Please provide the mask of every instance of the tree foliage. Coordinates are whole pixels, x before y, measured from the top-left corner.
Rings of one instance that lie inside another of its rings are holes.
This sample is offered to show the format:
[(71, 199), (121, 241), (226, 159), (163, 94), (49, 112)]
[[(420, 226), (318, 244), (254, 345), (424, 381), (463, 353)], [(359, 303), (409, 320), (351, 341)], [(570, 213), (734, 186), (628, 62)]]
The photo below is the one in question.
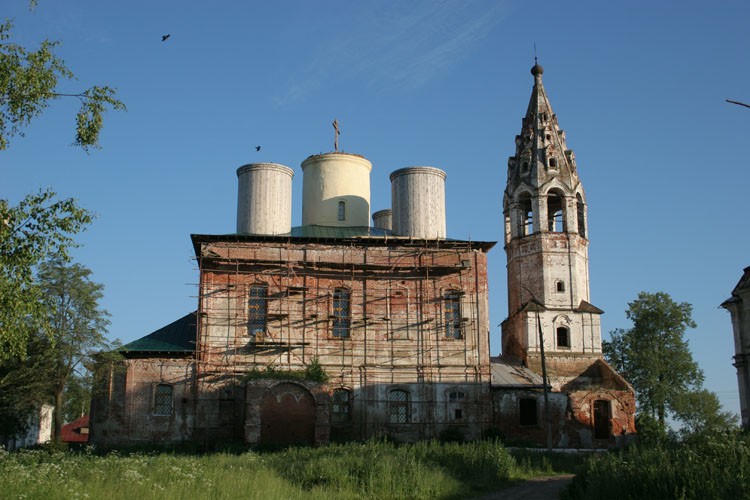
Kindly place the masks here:
[(53, 258), (68, 260), (68, 249), (75, 245), (72, 236), (83, 230), (92, 221), (92, 214), (78, 206), (74, 199), (56, 200), (54, 191), (46, 190), (27, 196), (16, 206), (12, 207), (4, 200), (0, 200), (0, 361), (14, 357), (24, 357), (31, 334), (38, 331), (47, 332), (46, 305), (42, 299), (42, 291), (34, 279), (34, 270), (40, 263)]
[(39, 268), (38, 279), (46, 303), (48, 331), (51, 335), (47, 355), (50, 364), (55, 405), (55, 436), (59, 436), (64, 418), (64, 394), (71, 379), (85, 374), (84, 364), (95, 353), (105, 349), (109, 346), (106, 336), (109, 313), (98, 305), (103, 295), (103, 286), (90, 280), (91, 271), (80, 264), (67, 264), (61, 260), (54, 260), (43, 263)]
[(664, 430), (667, 414), (676, 415), (684, 408), (685, 396), (701, 389), (704, 375), (694, 360), (684, 337), (686, 330), (697, 326), (692, 318), (692, 306), (687, 303), (677, 303), (665, 292), (650, 293), (640, 292), (636, 300), (630, 303), (625, 315), (634, 323), (630, 330), (617, 329), (611, 333), (611, 341), (602, 343), (606, 359), (634, 386), (640, 413), (646, 414), (657, 421)]
[(51, 365), (48, 356), (49, 339), (39, 331), (28, 337), (25, 349), (29, 353), (24, 358), (17, 357), (0, 360), (0, 436), (11, 436), (21, 433), (26, 430), (28, 416), (38, 411), (41, 405), (53, 403), (53, 393)]
[(100, 135), (103, 125), (103, 114), (109, 107), (116, 110), (125, 110), (124, 104), (115, 97), (115, 90), (106, 86), (94, 86), (78, 93), (62, 93), (59, 89), (60, 80), (74, 80), (74, 74), (54, 52), (59, 42), (44, 40), (37, 50), (29, 50), (11, 41), (13, 25), (11, 21), (6, 19), (0, 26), (0, 150), (7, 149), (13, 136), (18, 135), (23, 136), (24, 130), (34, 118), (41, 114), (54, 100), (64, 97), (74, 97), (80, 100), (81, 106), (76, 116), (76, 133), (73, 145), (82, 147), (87, 152), (91, 147), (98, 148)]
[(706, 389), (701, 389), (687, 392), (679, 396), (674, 404), (675, 417), (683, 423), (683, 434), (695, 435), (699, 434), (724, 431), (737, 426), (738, 422), (737, 415), (723, 410), (716, 394)]

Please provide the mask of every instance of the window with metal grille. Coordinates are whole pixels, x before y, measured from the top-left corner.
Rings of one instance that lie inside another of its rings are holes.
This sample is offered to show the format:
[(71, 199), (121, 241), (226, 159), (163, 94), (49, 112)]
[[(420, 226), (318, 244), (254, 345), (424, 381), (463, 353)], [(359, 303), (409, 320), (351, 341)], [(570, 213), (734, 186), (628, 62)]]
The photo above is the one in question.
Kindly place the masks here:
[(333, 309), (332, 314), (333, 318), (332, 331), (334, 337), (343, 338), (348, 338), (350, 335), (351, 317), (350, 313), (351, 293), (348, 289), (342, 288), (335, 288), (333, 298)]
[(171, 415), (173, 408), (173, 386), (166, 384), (160, 384), (155, 387), (154, 400), (154, 415)]
[(519, 401), (519, 424), (523, 426), (537, 425), (538, 421), (537, 400), (533, 398), (521, 398)]
[(249, 291), (248, 310), (248, 323), (247, 321), (248, 334), (255, 340), (262, 340), (266, 330), (267, 324), (267, 301), (268, 287), (261, 285), (255, 285), (250, 287)]
[(351, 392), (346, 389), (337, 389), (333, 391), (332, 400), (332, 419), (333, 423), (342, 423), (349, 422), (351, 418), (350, 406), (351, 398)]
[(339, 201), (338, 204), (338, 221), (345, 221), (346, 219), (346, 203), (343, 201)]
[(397, 389), (395, 390), (391, 390), (389, 396), (389, 422), (395, 424), (408, 423), (409, 419), (408, 404), (408, 395), (407, 391)]
[(460, 294), (455, 291), (449, 291), (444, 294), (443, 303), (444, 307), (445, 333), (446, 338), (458, 339), (462, 338)]

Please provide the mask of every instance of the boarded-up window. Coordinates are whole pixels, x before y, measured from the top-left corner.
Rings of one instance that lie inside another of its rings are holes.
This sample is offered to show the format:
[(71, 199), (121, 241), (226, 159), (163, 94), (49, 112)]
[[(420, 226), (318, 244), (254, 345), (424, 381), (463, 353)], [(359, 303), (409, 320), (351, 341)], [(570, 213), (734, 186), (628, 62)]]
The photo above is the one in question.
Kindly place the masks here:
[(171, 415), (173, 410), (173, 386), (166, 384), (160, 384), (155, 387), (154, 400), (154, 415)]
[(389, 398), (389, 422), (395, 424), (408, 423), (409, 419), (408, 404), (408, 395), (407, 391), (397, 389), (390, 391)]
[(444, 316), (445, 338), (458, 339), (462, 338), (461, 319), (461, 314), (460, 293), (453, 291), (449, 291), (444, 294), (443, 302), (444, 310)]
[(333, 391), (332, 400), (332, 423), (345, 423), (351, 420), (350, 404), (351, 402), (351, 392), (346, 389), (337, 389)]
[(351, 314), (351, 293), (348, 289), (342, 288), (335, 288), (333, 297), (332, 326), (333, 337), (347, 338), (350, 336)]
[(252, 285), (249, 290), (248, 311), (248, 334), (255, 340), (262, 341), (265, 333), (267, 325), (267, 300), (268, 290), (266, 286), (260, 285)]
[(538, 425), (538, 421), (537, 400), (534, 398), (521, 398), (519, 401), (519, 425), (526, 426)]

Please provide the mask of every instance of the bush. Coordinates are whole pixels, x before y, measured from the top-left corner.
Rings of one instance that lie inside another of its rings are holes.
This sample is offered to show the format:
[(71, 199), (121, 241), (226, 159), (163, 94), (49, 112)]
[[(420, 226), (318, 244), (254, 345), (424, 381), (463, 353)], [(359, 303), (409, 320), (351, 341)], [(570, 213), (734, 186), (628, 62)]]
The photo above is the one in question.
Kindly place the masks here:
[(651, 498), (670, 498), (712, 500), (750, 498), (750, 437), (738, 433), (693, 435), (688, 442), (666, 441), (651, 445), (643, 444), (601, 457), (591, 458), (580, 473), (576, 476), (563, 498), (571, 500), (608, 498), (634, 499)]

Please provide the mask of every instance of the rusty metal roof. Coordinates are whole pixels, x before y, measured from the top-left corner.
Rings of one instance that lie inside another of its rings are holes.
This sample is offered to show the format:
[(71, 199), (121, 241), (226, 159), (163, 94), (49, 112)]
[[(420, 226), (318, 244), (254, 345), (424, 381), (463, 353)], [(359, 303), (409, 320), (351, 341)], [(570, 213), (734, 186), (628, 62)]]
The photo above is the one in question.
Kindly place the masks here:
[(164, 353), (168, 352), (175, 353), (193, 353), (195, 349), (196, 334), (197, 330), (196, 312), (191, 312), (185, 316), (157, 330), (146, 336), (120, 347), (118, 351), (124, 354), (133, 353), (159, 352)]
[(493, 357), (491, 360), (491, 383), (492, 387), (520, 388), (543, 388), (543, 379), (540, 375), (518, 363), (513, 363), (500, 357)]

